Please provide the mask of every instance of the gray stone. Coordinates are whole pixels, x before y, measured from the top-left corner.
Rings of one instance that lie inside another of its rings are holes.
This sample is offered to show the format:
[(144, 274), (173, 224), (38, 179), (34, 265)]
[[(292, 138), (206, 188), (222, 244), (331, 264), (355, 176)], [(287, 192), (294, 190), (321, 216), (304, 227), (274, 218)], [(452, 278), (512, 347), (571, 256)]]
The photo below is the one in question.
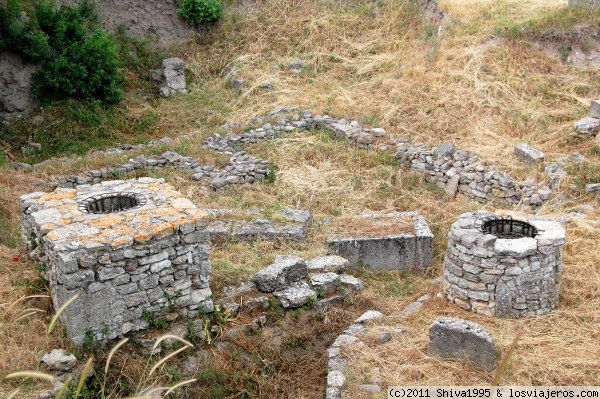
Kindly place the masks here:
[(331, 347), (336, 348), (340, 348), (351, 345), (352, 344), (358, 341), (358, 340), (359, 339), (352, 335), (350, 335), (343, 334), (338, 336), (334, 342), (332, 343)]
[(309, 273), (319, 273), (328, 272), (341, 273), (345, 271), (347, 267), (348, 260), (340, 256), (331, 255), (313, 259), (307, 262), (307, 269)]
[(288, 63), (288, 68), (291, 69), (300, 69), (308, 67), (306, 61), (302, 60), (297, 60)]
[(153, 71), (152, 78), (153, 83), (158, 87), (159, 93), (162, 97), (169, 97), (178, 94), (183, 94), (187, 93), (184, 71), (184, 60), (177, 58), (169, 58), (162, 61), (162, 69)]
[(330, 251), (349, 260), (348, 266), (355, 266), (362, 265), (372, 270), (381, 271), (395, 270), (412, 271), (416, 273), (421, 273), (432, 264), (433, 250), (433, 236), (424, 218), (416, 212), (362, 215), (366, 223), (375, 223), (380, 219), (395, 219), (414, 223), (412, 231), (383, 236), (374, 234), (366, 237), (328, 237), (327, 242)]
[(341, 397), (341, 393), (339, 388), (329, 387), (326, 390), (326, 399), (340, 399)]
[(336, 273), (329, 272), (325, 273), (314, 274), (310, 276), (310, 284), (316, 289), (320, 290), (325, 293), (330, 293), (335, 291), (340, 284), (339, 277)]
[(473, 365), (474, 367), (490, 371), (495, 370), (495, 358), (496, 352), (494, 342), (490, 333), (481, 326), (472, 322), (460, 319), (440, 317), (430, 326), (430, 340), (428, 348), (428, 353), (433, 356), (439, 357), (443, 359), (449, 359), (456, 360)]
[(328, 298), (322, 299), (318, 301), (315, 305), (315, 309), (319, 311), (324, 311), (328, 309), (333, 306), (343, 303), (343, 302), (347, 297), (347, 295), (335, 295)]
[(262, 82), (259, 86), (260, 89), (267, 90), (273, 90), (276, 88), (274, 84), (270, 81), (264, 81), (266, 82)]
[(379, 344), (383, 344), (388, 342), (391, 341), (392, 337), (392, 333), (390, 332), (382, 332), (378, 334), (378, 342)]
[(255, 274), (254, 278), (254, 282), (259, 290), (262, 292), (272, 292), (282, 290), (292, 283), (300, 280), (306, 276), (307, 272), (306, 264), (303, 259), (293, 256), (289, 256), (281, 256), (276, 258), (273, 264)]
[(450, 143), (445, 143), (439, 146), (434, 148), (431, 153), (435, 156), (435, 158), (439, 160), (447, 157), (451, 157), (454, 153), (455, 151), (455, 147), (453, 143), (449, 142)]
[(589, 116), (595, 118), (600, 118), (600, 100), (592, 100), (590, 104), (590, 109)]
[(363, 282), (359, 279), (353, 276), (346, 274), (340, 274), (339, 277), (339, 282), (342, 288), (349, 291), (353, 293), (357, 293), (363, 290)]
[(458, 189), (460, 181), (460, 176), (461, 175), (457, 174), (451, 177), (447, 182), (445, 186), (445, 190), (447, 194), (451, 197), (455, 197), (458, 191)]
[(576, 132), (586, 136), (589, 136), (596, 133), (596, 132), (600, 131), (600, 118), (586, 117), (574, 123), (574, 128)]
[(586, 194), (596, 193), (600, 193), (600, 183), (595, 183), (593, 184), (587, 184), (586, 187)]
[(42, 358), (42, 362), (50, 369), (64, 372), (68, 372), (76, 366), (77, 361), (76, 357), (72, 354), (68, 354), (64, 349), (54, 349), (49, 353), (44, 354)]
[(338, 390), (342, 390), (346, 388), (347, 384), (347, 382), (346, 378), (342, 372), (338, 370), (333, 370), (328, 373), (327, 378), (327, 387), (330, 388), (337, 388)]
[(534, 238), (528, 237), (522, 237), (524, 238), (510, 239), (498, 239), (495, 241), (494, 248), (495, 252), (499, 255), (519, 257), (519, 258), (531, 255), (535, 253), (537, 249), (537, 242)]
[(386, 320), (384, 314), (378, 311), (373, 310), (369, 310), (365, 312), (362, 315), (354, 321), (354, 323), (359, 324), (363, 324), (370, 323), (378, 321), (382, 321)]
[(521, 143), (514, 147), (514, 152), (517, 157), (523, 162), (531, 164), (537, 163), (543, 161), (546, 155), (541, 151), (531, 147), (525, 143)]
[(274, 292), (274, 296), (280, 301), (283, 308), (287, 309), (300, 307), (306, 304), (311, 300), (316, 300), (317, 294), (311, 289), (309, 285), (303, 282), (290, 283), (287, 288)]

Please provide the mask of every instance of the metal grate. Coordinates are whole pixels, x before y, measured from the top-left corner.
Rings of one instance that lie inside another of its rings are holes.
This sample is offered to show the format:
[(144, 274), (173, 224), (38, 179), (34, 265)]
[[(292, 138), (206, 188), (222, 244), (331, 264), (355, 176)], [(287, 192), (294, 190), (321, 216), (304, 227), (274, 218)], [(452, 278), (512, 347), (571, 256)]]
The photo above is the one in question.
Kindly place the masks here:
[(116, 194), (90, 198), (90, 199), (84, 203), (86, 213), (101, 214), (105, 214), (123, 211), (137, 207), (144, 204), (136, 194), (123, 193), (121, 194)]
[(498, 238), (513, 239), (527, 237), (535, 237), (538, 233), (536, 228), (527, 222), (511, 219), (513, 218), (494, 218), (484, 222), (482, 226), (482, 231), (487, 234), (491, 234), (497, 236)]

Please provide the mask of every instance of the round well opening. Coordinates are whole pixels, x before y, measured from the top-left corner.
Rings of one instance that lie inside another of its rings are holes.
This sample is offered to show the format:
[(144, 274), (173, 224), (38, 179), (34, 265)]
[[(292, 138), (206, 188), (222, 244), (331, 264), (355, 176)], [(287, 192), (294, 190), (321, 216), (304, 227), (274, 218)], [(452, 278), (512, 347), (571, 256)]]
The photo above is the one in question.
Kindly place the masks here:
[(503, 239), (516, 239), (526, 237), (535, 237), (538, 233), (536, 228), (532, 225), (526, 222), (509, 218), (494, 218), (484, 222), (482, 226), (482, 231), (487, 234), (491, 234)]
[(143, 205), (138, 197), (133, 194), (113, 194), (97, 198), (93, 198), (85, 205), (85, 209), (88, 213), (101, 214), (105, 214), (123, 211)]

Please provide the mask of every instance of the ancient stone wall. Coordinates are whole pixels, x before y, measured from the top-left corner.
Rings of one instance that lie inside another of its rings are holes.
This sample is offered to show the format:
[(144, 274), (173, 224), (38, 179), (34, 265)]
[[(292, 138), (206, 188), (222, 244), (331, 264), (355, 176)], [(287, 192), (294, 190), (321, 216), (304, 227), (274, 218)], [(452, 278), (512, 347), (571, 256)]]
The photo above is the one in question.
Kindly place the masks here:
[(539, 208), (545, 201), (549, 200), (552, 194), (552, 190), (546, 186), (533, 183), (523, 183), (517, 182), (510, 176), (492, 166), (486, 166), (479, 159), (477, 154), (463, 150), (455, 150), (454, 145), (449, 143), (433, 148), (421, 143), (410, 144), (406, 141), (401, 141), (398, 145), (397, 157), (399, 164), (407, 166), (412, 170), (425, 175), (427, 180), (446, 190), (449, 195), (453, 196), (459, 193), (481, 203), (486, 203), (492, 200), (497, 199), (509, 205), (513, 205), (521, 203), (533, 209)]

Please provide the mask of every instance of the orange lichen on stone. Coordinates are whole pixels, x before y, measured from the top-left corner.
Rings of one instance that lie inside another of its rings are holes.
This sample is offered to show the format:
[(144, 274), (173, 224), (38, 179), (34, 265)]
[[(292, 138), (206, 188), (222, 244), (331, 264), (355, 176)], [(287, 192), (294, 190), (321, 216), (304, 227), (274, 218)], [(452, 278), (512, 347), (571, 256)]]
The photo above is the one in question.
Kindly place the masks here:
[(133, 237), (128, 235), (126, 236), (122, 236), (118, 237), (111, 242), (111, 246), (113, 249), (117, 249), (121, 247), (129, 245), (133, 243)]
[(141, 243), (149, 241), (152, 237), (152, 236), (153, 235), (146, 231), (135, 231), (137, 232), (133, 236), (136, 242)]
[(158, 223), (160, 224), (155, 224), (150, 226), (150, 231), (155, 235), (171, 234), (174, 230), (174, 227), (169, 223)]
[(95, 227), (100, 229), (109, 228), (116, 228), (120, 225), (124, 225), (124, 219), (123, 215), (117, 214), (110, 214), (94, 220), (89, 223), (90, 226)]

